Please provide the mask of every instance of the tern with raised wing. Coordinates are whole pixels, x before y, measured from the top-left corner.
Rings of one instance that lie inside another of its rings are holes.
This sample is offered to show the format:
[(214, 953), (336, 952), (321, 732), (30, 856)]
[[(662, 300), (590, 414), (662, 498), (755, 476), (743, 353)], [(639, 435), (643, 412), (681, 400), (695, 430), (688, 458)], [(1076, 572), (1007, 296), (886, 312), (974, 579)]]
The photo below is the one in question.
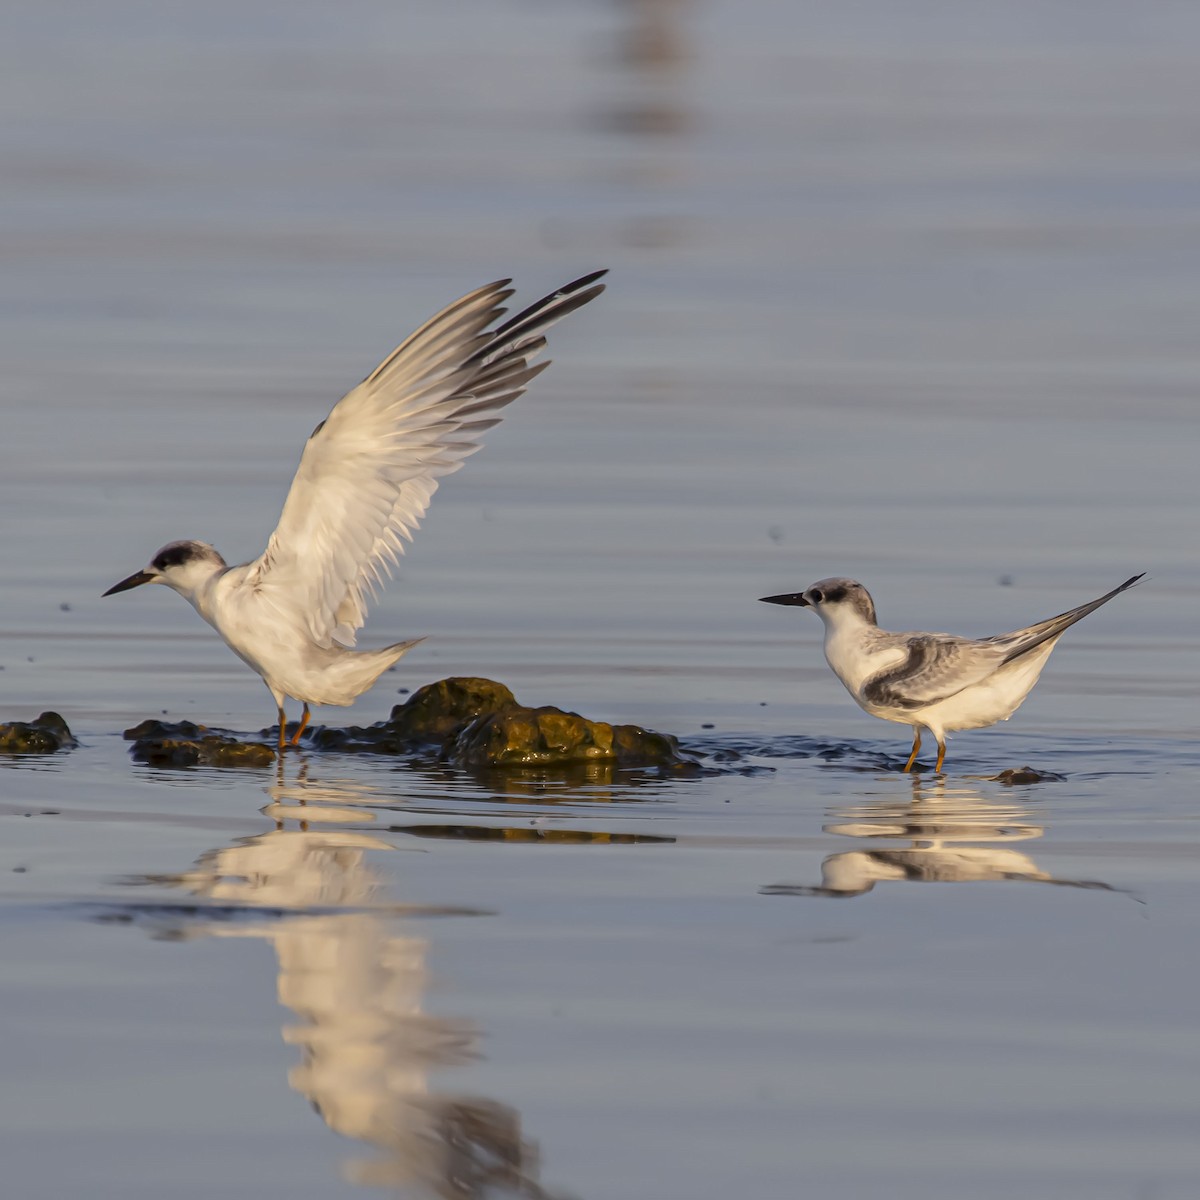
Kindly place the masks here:
[(259, 559), (231, 567), (209, 543), (177, 540), (161, 548), (146, 567), (108, 589), (106, 596), (147, 584), (164, 584), (182, 595), (238, 656), (263, 678), (278, 708), (280, 750), (286, 739), (285, 698), (303, 703), (303, 715), (290, 744), (296, 745), (310, 718), (310, 705), (348, 706), (421, 638), (371, 650), (353, 650), (368, 607), (425, 513), (440, 477), (458, 469), (481, 445), (481, 436), (549, 363), (530, 364), (546, 344), (545, 330), (604, 291), (601, 270), (567, 284), (501, 324), (511, 280), (502, 280), (477, 289), (435, 315), (337, 403), (308, 439), (278, 524)]
[(803, 592), (763, 597), (762, 602), (811, 608), (824, 621), (826, 661), (860, 707), (873, 716), (913, 727), (913, 748), (903, 770), (911, 771), (921, 748), (922, 730), (928, 730), (937, 741), (936, 772), (942, 770), (947, 732), (983, 728), (1010, 717), (1030, 693), (1060, 637), (1071, 626), (1144, 578), (1138, 574), (1098, 599), (1015, 632), (976, 639), (941, 633), (889, 632), (879, 628), (873, 600), (861, 583), (844, 577), (819, 580)]

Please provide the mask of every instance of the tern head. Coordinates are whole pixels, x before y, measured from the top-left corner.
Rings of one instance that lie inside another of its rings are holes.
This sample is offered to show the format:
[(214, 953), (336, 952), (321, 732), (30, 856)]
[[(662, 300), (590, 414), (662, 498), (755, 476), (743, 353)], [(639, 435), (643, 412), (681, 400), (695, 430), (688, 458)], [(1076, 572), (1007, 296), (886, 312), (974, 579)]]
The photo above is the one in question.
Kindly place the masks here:
[(877, 622), (874, 604), (867, 590), (855, 580), (839, 577), (832, 577), (818, 581), (802, 592), (764, 597), (761, 601), (776, 604), (812, 608), (827, 625), (855, 622), (876, 626)]
[(187, 540), (170, 543), (159, 550), (146, 568), (127, 577), (102, 594), (106, 596), (129, 590), (144, 584), (164, 584), (186, 596), (195, 591), (198, 586), (218, 571), (225, 569), (227, 565), (215, 548), (204, 542)]

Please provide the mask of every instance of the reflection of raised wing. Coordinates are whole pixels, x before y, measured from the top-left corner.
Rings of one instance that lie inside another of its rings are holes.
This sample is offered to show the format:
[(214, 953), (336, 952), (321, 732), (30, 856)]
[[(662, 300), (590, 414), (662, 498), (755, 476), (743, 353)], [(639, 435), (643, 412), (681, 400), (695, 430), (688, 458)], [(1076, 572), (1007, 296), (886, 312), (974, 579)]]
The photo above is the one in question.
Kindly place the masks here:
[(1057, 878), (1038, 867), (1030, 856), (1001, 843), (1033, 840), (1043, 835), (1043, 826), (1031, 822), (1029, 809), (1006, 798), (1003, 803), (990, 802), (973, 789), (940, 783), (924, 791), (919, 780), (914, 780), (912, 797), (863, 802), (833, 809), (823, 831), (856, 838), (908, 841), (908, 846), (831, 853), (821, 864), (821, 885), (775, 884), (760, 889), (766, 895), (849, 897), (867, 893), (880, 881), (949, 882), (1027, 881), (1090, 889), (1117, 890), (1101, 882)]
[(397, 933), (396, 921), (380, 901), (385, 883), (366, 858), (367, 851), (392, 851), (395, 847), (375, 837), (335, 829), (310, 832), (277, 830), (205, 854), (192, 871), (168, 881), (219, 903), (224, 914), (234, 905), (271, 915), (257, 920), (212, 922), (188, 929), (189, 934), (262, 938), (273, 945), (278, 959), (278, 998), (300, 1018), (283, 1029), (285, 1041), (300, 1048), (302, 1060), (289, 1074), (290, 1085), (304, 1096), (332, 1130), (382, 1150), (380, 1157), (346, 1164), (347, 1178), (367, 1186), (414, 1187), (419, 1193), (465, 1200), (495, 1194), (551, 1200), (537, 1182), (537, 1147), (522, 1138), (520, 1115), (512, 1107), (486, 1098), (440, 1094), (430, 1089), (429, 1070), (465, 1062), (475, 1056), (476, 1030), (464, 1019), (425, 1013), (422, 1006), (428, 980), (426, 940)]

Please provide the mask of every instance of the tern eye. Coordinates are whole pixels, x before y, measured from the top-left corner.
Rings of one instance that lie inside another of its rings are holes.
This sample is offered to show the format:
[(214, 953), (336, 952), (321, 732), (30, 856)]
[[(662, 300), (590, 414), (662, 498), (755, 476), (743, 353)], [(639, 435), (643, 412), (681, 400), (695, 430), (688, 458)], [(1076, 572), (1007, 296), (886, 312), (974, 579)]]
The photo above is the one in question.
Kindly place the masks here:
[(824, 595), (820, 589), (813, 589), (809, 592), (808, 597), (811, 604), (820, 604), (825, 599)]

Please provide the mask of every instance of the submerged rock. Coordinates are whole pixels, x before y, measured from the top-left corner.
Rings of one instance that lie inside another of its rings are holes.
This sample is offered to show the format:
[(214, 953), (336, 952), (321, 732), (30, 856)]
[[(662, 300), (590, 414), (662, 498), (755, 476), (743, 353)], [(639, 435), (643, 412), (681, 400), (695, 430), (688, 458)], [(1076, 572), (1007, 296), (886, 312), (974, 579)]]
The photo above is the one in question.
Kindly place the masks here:
[(174, 723), (153, 719), (148, 719), (125, 731), (123, 735), (126, 740), (139, 741), (144, 739), (165, 738), (181, 738), (192, 739), (204, 736), (207, 731), (206, 727), (187, 721)]
[(508, 687), (491, 680), (472, 677), (451, 677), (419, 689), (403, 704), (395, 706), (388, 720), (369, 727), (323, 728), (313, 732), (313, 747), (344, 752), (396, 754), (432, 749), (441, 758), (468, 767), (536, 767), (601, 763), (622, 767), (695, 768), (695, 763), (680, 752), (676, 739), (632, 725), (610, 725), (552, 707), (530, 708), (519, 704)]
[(33, 722), (15, 722), (0, 724), (0, 753), (14, 755), (28, 754), (32, 755), (47, 754), (77, 746), (77, 742), (64, 719), (57, 713), (51, 711), (40, 714)]
[(263, 767), (271, 765), (276, 759), (276, 749), (262, 743), (242, 741), (224, 732), (211, 730), (187, 721), (172, 723), (151, 719), (125, 731), (125, 738), (134, 742), (130, 752), (134, 759), (151, 765), (173, 767), (208, 766)]
[(1028, 766), (1020, 768), (1003, 770), (997, 776), (987, 777), (989, 781), (997, 782), (1008, 785), (1023, 785), (1049, 781), (1063, 781), (1066, 777), (1050, 772), (1042, 772)]

